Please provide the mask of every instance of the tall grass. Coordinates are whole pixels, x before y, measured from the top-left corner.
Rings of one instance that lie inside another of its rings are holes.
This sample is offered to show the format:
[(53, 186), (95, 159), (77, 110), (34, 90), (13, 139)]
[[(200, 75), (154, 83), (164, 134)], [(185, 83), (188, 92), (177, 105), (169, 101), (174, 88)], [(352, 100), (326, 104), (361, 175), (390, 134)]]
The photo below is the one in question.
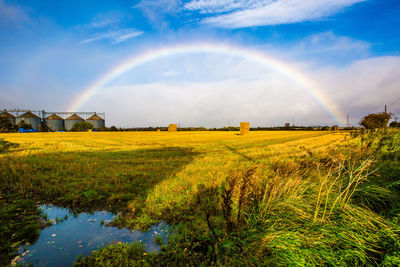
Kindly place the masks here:
[[(374, 265), (397, 261), (399, 251), (397, 213), (399, 165), (399, 133), (369, 133), (349, 139), (342, 133), (335, 134), (296, 132), (252, 133), (243, 138), (232, 133), (193, 133), (70, 133), (62, 135), (56, 133), (32, 135), (22, 139), (20, 135), (7, 135), (8, 140), (20, 143), (21, 150), (12, 150), (6, 155), (0, 157), (2, 179), (0, 185), (2, 192), (17, 194), (26, 198), (54, 203), (75, 209), (90, 209), (103, 208), (123, 211), (116, 222), (124, 226), (144, 228), (159, 220), (164, 220), (171, 224), (172, 231), (167, 245), (157, 254), (138, 256), (123, 245), (114, 245), (99, 251), (91, 257), (79, 260), (82, 265), (105, 264), (118, 265), (119, 261), (106, 255), (127, 255), (123, 262), (137, 263), (138, 259), (145, 265), (250, 265)], [(102, 254), (107, 262), (96, 261)]]

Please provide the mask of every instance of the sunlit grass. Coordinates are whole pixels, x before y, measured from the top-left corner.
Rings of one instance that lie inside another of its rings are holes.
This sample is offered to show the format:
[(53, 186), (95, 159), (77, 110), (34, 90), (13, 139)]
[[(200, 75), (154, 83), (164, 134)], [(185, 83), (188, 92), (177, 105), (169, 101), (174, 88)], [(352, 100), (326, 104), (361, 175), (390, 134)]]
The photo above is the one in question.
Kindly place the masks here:
[[(183, 223), (191, 239), (206, 238), (206, 243), (217, 242), (223, 251), (215, 251), (215, 244), (208, 248), (211, 259), (186, 255), (188, 260), (208, 262), (216, 256), (220, 264), (236, 264), (241, 260), (260, 264), (259, 260), (268, 255), (264, 264), (276, 262), (283, 264), (307, 263), (309, 256), (310, 264), (337, 264), (341, 261), (352, 263), (351, 259), (341, 256), (347, 249), (356, 264), (374, 262), (383, 257), (380, 245), (383, 239), (394, 240), (396, 235), (388, 222), (365, 207), (356, 205), (352, 202), (353, 194), (360, 198), (360, 188), (374, 171), (372, 160), (364, 156), (363, 148), (358, 139), (349, 140), (349, 134), (337, 132), (314, 132), (290, 131), (286, 132), (252, 132), (246, 136), (241, 136), (236, 132), (115, 132), (67, 133), (1, 134), (0, 138), (20, 145), (0, 155), (2, 192), (21, 198), (60, 205), (78, 211), (82, 210), (105, 209), (121, 212), (115, 223), (125, 226), (145, 228), (162, 219), (170, 224)], [(178, 249), (189, 248), (197, 242), (184, 245), (180, 235), (170, 244)], [(389, 194), (379, 187), (366, 187), (374, 198), (381, 198), (375, 192)], [(240, 247), (241, 252), (232, 258), (226, 256)], [(218, 259), (220, 253), (229, 253)], [(250, 169), (252, 174), (247, 178)]]

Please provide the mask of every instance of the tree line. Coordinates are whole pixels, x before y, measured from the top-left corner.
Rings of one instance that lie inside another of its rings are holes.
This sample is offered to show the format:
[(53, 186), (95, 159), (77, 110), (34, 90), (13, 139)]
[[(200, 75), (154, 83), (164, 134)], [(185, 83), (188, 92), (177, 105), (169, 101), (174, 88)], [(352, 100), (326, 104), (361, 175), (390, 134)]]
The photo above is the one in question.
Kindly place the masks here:
[[(393, 115), (392, 113), (383, 112), (379, 113), (372, 113), (362, 118), (359, 124), (367, 129), (375, 129), (388, 127), (388, 124)], [(273, 127), (263, 127), (251, 128), (252, 131), (295, 130), (339, 130), (337, 125), (331, 127), (327, 126), (319, 127), (295, 126)], [(0, 117), (0, 132), (17, 132), (19, 128), (28, 129), (32, 129), (32, 125), (26, 123), (22, 120), (17, 125), (13, 125), (10, 118), (4, 117)], [(110, 127), (104, 127), (97, 130), (102, 131), (158, 131), (156, 130), (167, 131), (169, 127), (158, 127), (136, 128), (129, 128), (123, 129), (112, 126)], [(181, 131), (239, 131), (240, 127), (204, 128), (206, 127), (183, 127), (178, 129)], [(93, 129), (93, 125), (88, 122), (82, 121), (74, 124), (71, 130), (72, 131), (84, 132)], [(48, 132), (52, 130), (44, 123), (41, 123), (38, 130), (42, 132)], [(400, 127), (400, 122), (392, 121), (389, 125), (389, 127)], [(355, 130), (355, 127), (346, 127), (345, 130)]]

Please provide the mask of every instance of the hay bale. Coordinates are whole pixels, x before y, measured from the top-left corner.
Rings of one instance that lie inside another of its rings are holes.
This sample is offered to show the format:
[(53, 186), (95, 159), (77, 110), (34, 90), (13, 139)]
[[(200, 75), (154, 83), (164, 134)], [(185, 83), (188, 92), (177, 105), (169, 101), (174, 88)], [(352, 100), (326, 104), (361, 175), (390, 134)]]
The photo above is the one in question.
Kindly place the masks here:
[(240, 135), (245, 135), (249, 133), (250, 129), (250, 123), (248, 122), (240, 122)]
[(169, 124), (168, 131), (169, 132), (177, 132), (177, 124)]

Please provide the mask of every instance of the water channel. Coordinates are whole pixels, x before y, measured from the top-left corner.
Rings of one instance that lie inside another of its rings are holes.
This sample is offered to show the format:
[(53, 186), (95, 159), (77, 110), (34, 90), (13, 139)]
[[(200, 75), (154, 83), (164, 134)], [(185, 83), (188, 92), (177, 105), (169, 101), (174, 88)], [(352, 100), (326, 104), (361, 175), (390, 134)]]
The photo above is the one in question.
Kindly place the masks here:
[(41, 208), (48, 218), (56, 223), (42, 230), (38, 239), (34, 244), (21, 247), (18, 252), (21, 255), (16, 258), (15, 262), (26, 264), (33, 264), (33, 266), (72, 266), (79, 255), (88, 255), (93, 251), (112, 243), (120, 242), (125, 243), (139, 241), (144, 242), (147, 252), (160, 250), (160, 246), (154, 242), (154, 238), (160, 235), (165, 242), (168, 229), (165, 223), (153, 226), (148, 232), (132, 231), (125, 228), (110, 227), (104, 226), (115, 218), (115, 214), (103, 211), (99, 211), (92, 213), (82, 213), (76, 216), (70, 213), (68, 209), (52, 206), (43, 205)]

